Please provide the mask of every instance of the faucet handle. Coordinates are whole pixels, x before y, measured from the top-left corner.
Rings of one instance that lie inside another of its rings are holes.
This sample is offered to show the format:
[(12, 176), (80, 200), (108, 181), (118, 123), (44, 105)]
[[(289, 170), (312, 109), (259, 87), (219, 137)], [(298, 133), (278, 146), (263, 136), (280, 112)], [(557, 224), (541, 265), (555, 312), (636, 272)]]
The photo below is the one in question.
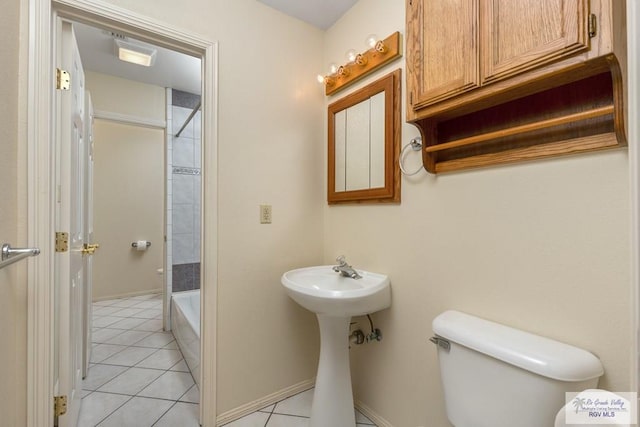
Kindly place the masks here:
[(344, 255), (340, 255), (336, 258), (336, 262), (337, 262), (341, 265), (347, 265), (346, 260)]

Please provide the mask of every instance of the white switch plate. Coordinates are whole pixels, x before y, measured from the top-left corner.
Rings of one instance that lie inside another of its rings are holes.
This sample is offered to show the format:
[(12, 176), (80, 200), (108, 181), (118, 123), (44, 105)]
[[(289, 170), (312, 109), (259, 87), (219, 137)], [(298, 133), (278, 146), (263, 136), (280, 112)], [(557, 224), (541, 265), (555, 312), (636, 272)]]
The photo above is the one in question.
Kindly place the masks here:
[(260, 223), (263, 224), (271, 224), (272, 222), (272, 206), (270, 205), (260, 205)]

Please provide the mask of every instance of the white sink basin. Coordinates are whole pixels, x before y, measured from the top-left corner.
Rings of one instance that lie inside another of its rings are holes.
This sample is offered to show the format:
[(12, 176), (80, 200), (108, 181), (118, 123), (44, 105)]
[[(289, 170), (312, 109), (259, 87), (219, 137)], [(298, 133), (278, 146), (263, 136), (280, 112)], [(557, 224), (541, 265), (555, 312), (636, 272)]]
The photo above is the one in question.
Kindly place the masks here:
[(281, 281), (290, 297), (303, 307), (317, 314), (332, 316), (348, 317), (368, 314), (389, 307), (391, 302), (390, 285), (389, 278), (385, 275), (358, 270), (362, 278), (358, 279), (343, 276), (333, 270), (331, 266), (315, 266), (288, 271), (283, 274)]

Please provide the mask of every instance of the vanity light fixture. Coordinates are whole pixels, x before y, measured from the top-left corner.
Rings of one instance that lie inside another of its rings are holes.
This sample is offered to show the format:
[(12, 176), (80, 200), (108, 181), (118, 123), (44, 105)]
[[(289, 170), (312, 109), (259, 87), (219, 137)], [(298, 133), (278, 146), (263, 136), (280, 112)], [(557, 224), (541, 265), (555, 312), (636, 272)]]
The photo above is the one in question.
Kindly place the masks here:
[(402, 55), (400, 47), (400, 33), (396, 32), (383, 40), (379, 40), (377, 36), (372, 34), (367, 37), (365, 42), (368, 48), (366, 52), (358, 53), (352, 49), (346, 52), (347, 63), (339, 67), (334, 64), (330, 65), (329, 73), (323, 76), (318, 74), (318, 83), (324, 83), (326, 95), (330, 95), (338, 91), (354, 82), (378, 68)]
[(157, 50), (155, 49), (138, 45), (121, 40), (115, 39), (116, 51), (119, 59), (123, 61), (143, 66), (149, 67), (153, 65), (155, 61)]

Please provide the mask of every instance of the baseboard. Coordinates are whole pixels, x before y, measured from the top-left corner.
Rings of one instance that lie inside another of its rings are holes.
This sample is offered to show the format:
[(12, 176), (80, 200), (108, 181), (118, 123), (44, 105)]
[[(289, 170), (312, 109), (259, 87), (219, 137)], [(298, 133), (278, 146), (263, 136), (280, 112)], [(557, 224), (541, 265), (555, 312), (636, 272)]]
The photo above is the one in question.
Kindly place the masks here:
[(315, 379), (309, 379), (293, 385), (251, 402), (223, 413), (216, 417), (216, 425), (219, 426), (231, 422), (256, 411), (265, 407), (273, 404), (313, 387), (315, 383)]
[(96, 302), (108, 300), (122, 298), (135, 297), (133, 296), (145, 295), (155, 293), (162, 293), (162, 288), (156, 288), (158, 289), (153, 289), (141, 291), (131, 292), (106, 296), (101, 297), (93, 299), (93, 302)]
[(354, 403), (355, 407), (364, 415), (372, 421), (376, 426), (381, 427), (395, 427), (389, 422), (383, 418), (379, 415), (373, 410), (361, 401), (356, 399)]

